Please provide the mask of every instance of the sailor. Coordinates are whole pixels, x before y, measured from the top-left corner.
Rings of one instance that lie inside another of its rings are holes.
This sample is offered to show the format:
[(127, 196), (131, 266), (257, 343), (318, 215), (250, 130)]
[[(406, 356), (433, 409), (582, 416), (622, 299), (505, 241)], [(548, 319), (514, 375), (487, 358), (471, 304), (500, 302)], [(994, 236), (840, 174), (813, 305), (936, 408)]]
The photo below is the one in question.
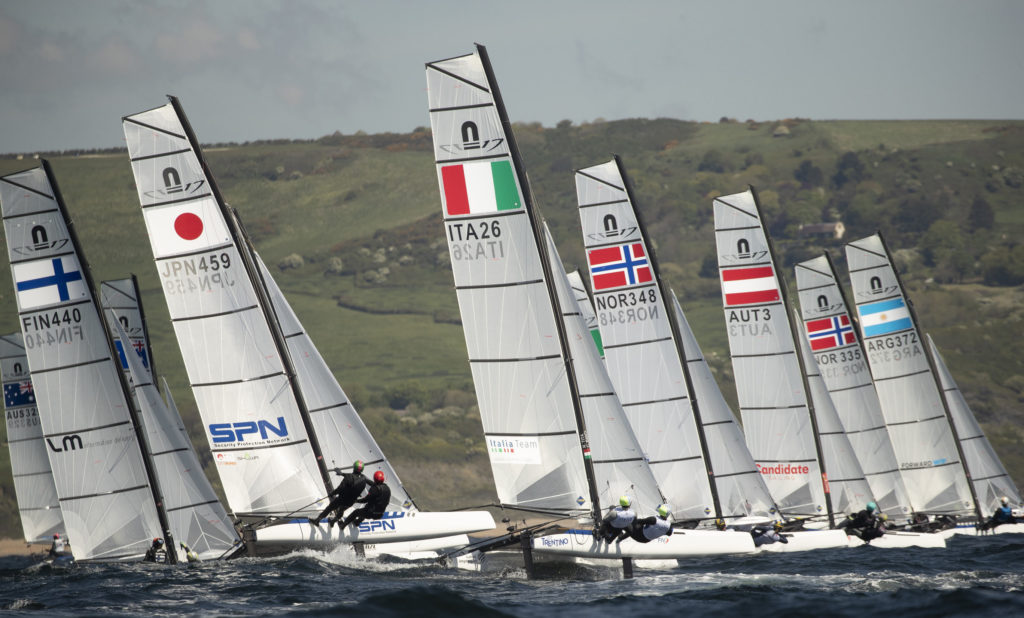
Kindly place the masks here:
[(335, 469), (336, 474), (342, 474), (342, 480), (332, 491), (328, 496), (333, 498), (326, 508), (315, 518), (309, 520), (312, 525), (319, 525), (320, 520), (332, 512), (333, 517), (328, 520), (329, 528), (335, 524), (342, 516), (345, 510), (352, 506), (368, 484), (366, 477), (362, 474), (364, 467), (363, 461), (355, 460), (352, 473), (342, 473), (340, 469)]
[[(640, 543), (647, 543), (662, 536), (669, 535), (673, 533), (671, 526), (668, 520), (671, 514), (670, 507), (666, 504), (661, 504), (657, 510), (657, 515), (641, 519), (636, 519), (631, 526), (629, 536), (634, 540)], [(622, 536), (617, 541), (621, 540)]]
[(844, 528), (847, 534), (852, 536), (856, 536), (866, 541), (868, 541), (884, 534), (884, 527), (880, 533), (877, 533), (879, 524), (878, 519), (877, 507), (876, 503), (872, 501), (867, 503), (864, 509), (852, 516), (848, 516), (846, 520), (840, 524), (839, 528)]
[(55, 558), (65, 556), (67, 555), (67, 551), (64, 538), (63, 540), (59, 533), (54, 533), (52, 543), (48, 553), (48, 555)]
[(181, 549), (185, 552), (186, 558), (189, 563), (199, 562), (200, 561), (197, 553), (189, 548), (184, 542), (180, 542)]
[(717, 530), (721, 531), (725, 531), (726, 529), (726, 524), (723, 519), (719, 518), (715, 520), (715, 526)]
[(598, 539), (610, 543), (618, 538), (624, 538), (629, 535), (629, 529), (636, 517), (635, 512), (630, 508), (631, 504), (631, 500), (628, 496), (622, 495), (619, 500), (619, 505), (615, 507), (603, 518), (599, 528), (596, 530), (595, 535)]
[(1006, 524), (1017, 523), (1017, 519), (1014, 517), (1011, 506), (1009, 504), (1009, 498), (1005, 496), (1000, 499), (1001, 505), (996, 508), (990, 519), (979, 526), (979, 530), (990, 530), (1001, 524)]
[(788, 544), (788, 539), (781, 534), (783, 527), (782, 522), (776, 520), (770, 529), (762, 526), (756, 526), (751, 529), (751, 533), (755, 547), (780, 542), (784, 544)]
[(154, 538), (151, 546), (147, 551), (144, 557), (143, 561), (150, 562), (165, 563), (167, 560), (167, 553), (163, 546), (165, 542), (160, 538)]
[(343, 529), (352, 524), (357, 526), (366, 519), (380, 519), (384, 514), (390, 501), (391, 494), (390, 489), (385, 482), (384, 472), (379, 470), (374, 473), (373, 478), (374, 483), (367, 492), (366, 496), (355, 501), (366, 505), (351, 512), (341, 524)]

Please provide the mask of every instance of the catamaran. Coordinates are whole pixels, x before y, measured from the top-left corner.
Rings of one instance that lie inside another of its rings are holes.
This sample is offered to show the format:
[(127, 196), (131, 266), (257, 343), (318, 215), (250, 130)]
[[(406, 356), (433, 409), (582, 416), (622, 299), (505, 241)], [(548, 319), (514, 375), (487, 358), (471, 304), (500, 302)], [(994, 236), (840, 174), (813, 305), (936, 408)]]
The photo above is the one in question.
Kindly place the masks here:
[(32, 544), (50, 543), (55, 533), (67, 537), (49, 461), (33, 387), (22, 332), (0, 336), (0, 376), (3, 384), (7, 437), (16, 498), (25, 542)]
[[(174, 547), (174, 539), (145, 440), (124, 377), (115, 362), (116, 355), (105, 320), (101, 317), (94, 286), (48, 161), (39, 167), (0, 177), (0, 199), (18, 309), (39, 416), (60, 507), (76, 560), (105, 561), (137, 560), (143, 557), (154, 538), (163, 538), (167, 547)], [(168, 562), (175, 562), (176, 553), (168, 552)]]
[[(661, 278), (659, 266), (620, 158), (576, 171), (578, 205), (597, 315), (608, 371), (659, 484), (674, 507), (674, 518), (707, 525), (718, 518), (735, 525), (769, 524), (778, 517), (776, 507), (743, 441), (742, 432), (712, 379), (680, 306)], [(667, 308), (665, 299), (672, 296), (673, 304)]]
[[(234, 212), (226, 206), (178, 100), (170, 96), (170, 104), (123, 118), (129, 154), (152, 249), (181, 352), (229, 505), (235, 516), (248, 523), (242, 533), (251, 552), (277, 552), (300, 546), (330, 547), (340, 543), (384, 543), (445, 537), (494, 528), (493, 517), (488, 512), (420, 513), (359, 419), (327, 370), (280, 294), (250, 248)], [(327, 496), (334, 486), (333, 472), (359, 458), (364, 461), (367, 472), (384, 471), (392, 491), (390, 509), (383, 519), (364, 522), (357, 528), (336, 529), (307, 522), (327, 504)]]
[[(550, 517), (548, 523), (571, 527), (566, 532), (538, 526), (531, 551), (587, 558), (669, 558), (688, 554), (703, 543), (697, 531), (686, 531), (645, 544), (629, 540), (612, 545), (595, 540), (591, 529), (572, 529), (575, 520), (593, 525), (602, 518), (603, 506), (614, 504), (622, 494), (631, 497), (639, 515), (650, 515), (664, 499), (623, 411), (576, 304), (567, 276), (534, 206), (525, 173), (485, 49), (478, 45), (474, 53), (426, 64), (429, 106), (443, 214), (469, 359), (499, 500), (504, 506), (533, 511)], [(738, 534), (716, 545), (719, 552), (750, 551), (746, 535)]]
[[(1004, 495), (1020, 506), (1020, 495), (986, 439), (934, 347), (925, 345), (916, 315), (881, 233), (846, 244), (846, 252), (852, 286), (868, 362), (895, 451), (913, 503), (919, 513), (944, 518), (951, 532), (975, 533), (972, 519), (983, 521)], [(1024, 531), (1024, 526), (1015, 524), (996, 528), (1000, 533)], [(952, 525), (955, 518), (962, 518), (962, 527)]]

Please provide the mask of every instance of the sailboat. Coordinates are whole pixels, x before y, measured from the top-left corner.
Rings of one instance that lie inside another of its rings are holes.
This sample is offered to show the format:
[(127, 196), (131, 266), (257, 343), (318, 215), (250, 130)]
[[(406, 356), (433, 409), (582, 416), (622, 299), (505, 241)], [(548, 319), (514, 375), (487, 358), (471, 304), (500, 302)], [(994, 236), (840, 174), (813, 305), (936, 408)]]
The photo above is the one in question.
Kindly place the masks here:
[[(917, 317), (882, 236), (877, 234), (847, 244), (846, 253), (867, 359), (901, 470), (917, 512), (946, 518), (949, 523), (954, 518), (986, 520), (984, 508), (993, 509), (1001, 495), (1013, 496), (1016, 504), (1020, 504), (1020, 495), (1002, 467), (955, 386), (935, 349), (925, 345)], [(973, 526), (963, 530), (969, 534)]]
[[(247, 245), (241, 225), (223, 200), (178, 100), (171, 96), (169, 104), (122, 119), (137, 189), (165, 297), (193, 391), (231, 511), (250, 525), (244, 532), (250, 552), (276, 552), (299, 546), (330, 547), (339, 543), (382, 543), (442, 537), (493, 528), (493, 518), (487, 512), (419, 513), (395, 476), (388, 478), (393, 500), (385, 517), (345, 530), (310, 525), (306, 518), (314, 516), (327, 504), (327, 494), (335, 487), (331, 472), (363, 455), (346, 450), (360, 431), (343, 432), (357, 417), (344, 411), (350, 407), (329, 385), (319, 390), (302, 385), (309, 366), (297, 366), (282, 327), (282, 313), (271, 299), (270, 283)], [(382, 455), (366, 458), (366, 471), (393, 472)], [(314, 365), (321, 373), (309, 376), (310, 384), (324, 384), (318, 377), (329, 371)], [(293, 337), (300, 348), (306, 339)]]
[(845, 531), (835, 529), (838, 514), (859, 509), (873, 497), (824, 387), (811, 389), (806, 363), (787, 307), (785, 289), (777, 274), (774, 256), (752, 188), (742, 193), (715, 198), (714, 217), (724, 310), (736, 385), (747, 444), (779, 508), (787, 518), (815, 519), (833, 529), (793, 536), (787, 546), (777, 543), (763, 547), (776, 551), (793, 551), (808, 547), (843, 547), (849, 543)]
[[(95, 289), (48, 162), (44, 160), (40, 167), (0, 177), (0, 202), (22, 332), (41, 424), (61, 510), (74, 557), (80, 561), (141, 560), (154, 538), (162, 538), (169, 548), (175, 544), (140, 424), (131, 405), (127, 385), (119, 368), (106, 324), (100, 314)], [(170, 551), (167, 561), (174, 562), (177, 555)]]
[(599, 356), (603, 359), (605, 356), (603, 342), (589, 290), (584, 282), (578, 268), (566, 273), (575, 299), (580, 309), (584, 323), (593, 340)]
[(241, 546), (241, 540), (204, 472), (187, 432), (176, 409), (172, 412), (160, 394), (155, 382), (154, 363), (137, 282), (134, 275), (127, 278), (100, 282), (100, 295), (105, 317), (112, 332), (122, 369), (131, 388), (133, 404), (144, 429), (171, 528), (179, 544), (166, 550), (177, 552), (179, 562), (187, 559), (186, 545), (200, 560), (216, 559), (228, 556)]
[[(651, 515), (663, 498), (624, 414), (579, 311), (563, 267), (535, 209), (523, 167), (485, 48), (477, 46), (475, 53), (426, 64), (430, 116), (445, 225), (468, 354), (498, 496), (502, 505), (549, 516), (549, 523), (581, 521), (594, 524), (622, 494), (630, 497), (639, 516)], [(597, 542), (589, 529), (545, 530), (539, 526), (532, 551), (588, 558), (662, 558), (686, 555), (698, 536), (677, 534), (644, 545), (630, 540), (611, 545)]]
[[(617, 155), (611, 161), (575, 172), (583, 236), (608, 370), (658, 482), (675, 508), (674, 517), (708, 525), (716, 518), (734, 524), (770, 523), (776, 516), (776, 507), (743, 441), (742, 431), (707, 371), (699, 349), (673, 293), (662, 280), (656, 257), (621, 161)], [(701, 372), (702, 397), (698, 397), (694, 372)], [(691, 364), (690, 354), (701, 359)], [(672, 296), (671, 308), (664, 300)]]
[(3, 384), (7, 437), (16, 498), (25, 542), (32, 544), (50, 543), (54, 534), (66, 535), (65, 529), (41, 425), (22, 333), (18, 332), (0, 337), (0, 374)]
[(851, 321), (847, 304), (828, 253), (798, 264), (795, 269), (803, 327), (803, 333), (812, 349), (815, 363), (821, 374), (876, 500), (879, 510), (895, 522), (904, 523), (909, 520), (913, 505), (903, 480), (866, 360), (866, 353)]

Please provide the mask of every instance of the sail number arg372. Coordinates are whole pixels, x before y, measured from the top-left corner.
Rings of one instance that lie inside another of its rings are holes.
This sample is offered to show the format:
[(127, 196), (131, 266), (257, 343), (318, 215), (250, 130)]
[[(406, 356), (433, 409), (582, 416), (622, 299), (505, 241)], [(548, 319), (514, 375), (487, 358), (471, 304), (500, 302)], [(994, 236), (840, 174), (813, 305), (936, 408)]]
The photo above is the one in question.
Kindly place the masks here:
[(490, 221), (450, 222), (446, 224), (449, 238), (452, 259), (456, 261), (463, 261), (485, 259), (499, 259), (505, 257), (504, 241), (501, 239), (502, 231), (500, 222), (496, 220)]
[(32, 349), (46, 345), (69, 343), (73, 340), (84, 340), (84, 335), (81, 323), (82, 317), (78, 307), (23, 316), (22, 321), (26, 349)]
[(898, 362), (905, 359), (923, 355), (923, 351), (918, 344), (918, 337), (916, 331), (909, 331), (865, 341), (866, 348), (872, 363), (879, 363)]
[(204, 255), (170, 259), (163, 261), (160, 270), (160, 275), (164, 282), (164, 288), (168, 295), (189, 293), (199, 291), (209, 291), (215, 288), (225, 288), (234, 286), (235, 282), (227, 273), (231, 265), (230, 255), (226, 252)]

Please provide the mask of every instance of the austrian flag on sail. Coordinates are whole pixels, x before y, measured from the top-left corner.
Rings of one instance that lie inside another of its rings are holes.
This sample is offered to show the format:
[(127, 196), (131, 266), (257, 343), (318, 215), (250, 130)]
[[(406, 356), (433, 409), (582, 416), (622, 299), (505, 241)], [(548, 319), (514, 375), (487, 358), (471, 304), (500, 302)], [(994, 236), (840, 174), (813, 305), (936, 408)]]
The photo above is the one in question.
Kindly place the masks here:
[(652, 278), (650, 263), (644, 251), (642, 243), (632, 243), (624, 245), (595, 249), (588, 252), (588, 261), (591, 269), (595, 291), (603, 290), (612, 288), (651, 282)]
[(489, 213), (518, 209), (521, 205), (510, 160), (484, 161), (445, 166), (440, 168), (446, 210), (448, 215), (463, 215)]
[(809, 342), (814, 352), (826, 350), (857, 342), (847, 315), (805, 321), (805, 325)]
[(774, 274), (773, 267), (769, 265), (741, 268), (722, 268), (721, 276), (725, 307), (741, 305), (764, 303), (779, 301), (780, 297)]

